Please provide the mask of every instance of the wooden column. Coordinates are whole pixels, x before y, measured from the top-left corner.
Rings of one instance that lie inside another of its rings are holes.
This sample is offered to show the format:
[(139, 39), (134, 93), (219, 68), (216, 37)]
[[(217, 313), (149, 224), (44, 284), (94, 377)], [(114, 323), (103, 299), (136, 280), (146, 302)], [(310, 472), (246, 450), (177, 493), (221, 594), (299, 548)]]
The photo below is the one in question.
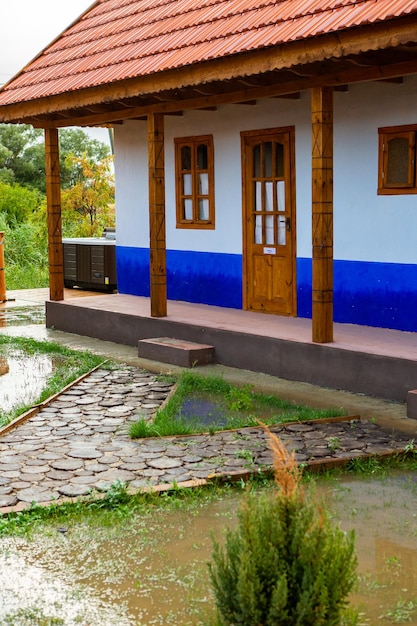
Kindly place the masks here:
[(164, 159), (164, 119), (162, 114), (156, 114), (150, 113), (148, 117), (148, 150), (149, 172), (149, 204), (150, 226), (150, 283), (151, 317), (165, 317), (167, 313), (166, 257), (165, 210), (165, 182)]
[(333, 89), (329, 87), (320, 87), (311, 89), (312, 129), (312, 341), (319, 343), (333, 342)]
[(48, 234), (49, 281), (50, 293), (50, 300), (57, 301), (64, 299), (64, 278), (62, 232), (61, 205), (60, 173), (59, 154), (58, 130), (53, 128), (45, 129), (45, 158)]

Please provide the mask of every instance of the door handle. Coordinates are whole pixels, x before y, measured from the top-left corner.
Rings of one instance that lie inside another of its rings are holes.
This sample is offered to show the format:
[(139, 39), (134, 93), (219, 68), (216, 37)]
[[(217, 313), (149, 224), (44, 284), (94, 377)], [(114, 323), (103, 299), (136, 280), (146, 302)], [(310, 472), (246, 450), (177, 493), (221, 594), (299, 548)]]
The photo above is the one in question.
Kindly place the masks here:
[(286, 226), (286, 230), (289, 232), (291, 232), (291, 218), (289, 217), (287, 217), (285, 221)]

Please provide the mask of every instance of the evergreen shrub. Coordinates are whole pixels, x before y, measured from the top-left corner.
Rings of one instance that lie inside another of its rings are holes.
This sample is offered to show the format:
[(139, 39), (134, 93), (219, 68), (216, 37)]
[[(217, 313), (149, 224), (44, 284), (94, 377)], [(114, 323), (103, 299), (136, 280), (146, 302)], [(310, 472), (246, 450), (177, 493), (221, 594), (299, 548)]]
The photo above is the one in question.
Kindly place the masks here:
[(306, 494), (301, 484), (301, 474), (293, 455), (291, 457), (278, 438), (268, 431), (274, 455), (275, 487), (272, 493), (249, 493), (239, 512), (237, 530), (227, 530), (225, 545), (214, 542), (212, 562), (208, 565), (216, 602), (218, 624), (252, 626), (340, 626), (345, 623), (344, 616), (347, 606), (347, 597), (356, 579), (356, 558), (353, 533), (346, 534), (333, 523), (326, 512), (315, 504), (312, 497)]

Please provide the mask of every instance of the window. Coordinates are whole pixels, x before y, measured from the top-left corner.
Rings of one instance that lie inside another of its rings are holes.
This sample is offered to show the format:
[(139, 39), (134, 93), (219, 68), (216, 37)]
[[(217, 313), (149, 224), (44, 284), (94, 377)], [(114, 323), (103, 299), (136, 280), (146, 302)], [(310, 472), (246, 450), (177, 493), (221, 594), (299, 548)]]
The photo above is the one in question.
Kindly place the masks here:
[(177, 228), (199, 228), (214, 229), (215, 225), (214, 214), (214, 160), (213, 139), (211, 135), (206, 136), (175, 139), (176, 196)]
[(416, 160), (416, 141), (417, 125), (413, 126), (403, 126), (379, 129), (379, 156), (378, 189), (378, 194), (412, 194), (417, 193)]

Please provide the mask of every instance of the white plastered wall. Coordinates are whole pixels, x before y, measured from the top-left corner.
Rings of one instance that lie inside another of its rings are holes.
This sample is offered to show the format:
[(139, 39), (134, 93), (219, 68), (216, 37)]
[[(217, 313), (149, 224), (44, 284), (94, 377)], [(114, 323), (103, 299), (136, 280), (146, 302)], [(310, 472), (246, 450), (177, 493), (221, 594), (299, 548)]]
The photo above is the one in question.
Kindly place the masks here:
[[(305, 91), (299, 100), (274, 99), (258, 101), (257, 106), (229, 105), (220, 107), (215, 111), (190, 111), (181, 116), (165, 117), (166, 217), (168, 249), (242, 254), (242, 192), (240, 131), (296, 126), (296, 163), (297, 257), (311, 257), (311, 138), (310, 95)], [(417, 195), (377, 196), (378, 146), (378, 127), (417, 123), (416, 99), (417, 91), (417, 78), (411, 77), (404, 84), (368, 83), (350, 86), (348, 92), (335, 92), (334, 165), (334, 259), (400, 263), (417, 263), (417, 248), (415, 237), (417, 230)], [(115, 140), (116, 205), (117, 209), (117, 241), (120, 246), (149, 247), (147, 136), (146, 121), (130, 121), (116, 127)], [(215, 231), (175, 229), (174, 138), (213, 133), (215, 156), (215, 193), (216, 227)]]
[[(300, 100), (271, 99), (259, 101), (256, 106), (244, 105), (231, 105), (220, 107), (215, 111), (190, 111), (181, 116), (165, 116), (166, 229), (168, 249), (242, 254), (242, 210), (241, 131), (296, 126), (297, 181), (305, 181), (304, 171), (310, 171), (311, 154), (309, 94), (304, 94)], [(120, 246), (149, 247), (147, 149), (146, 122), (131, 121), (115, 128), (115, 156), (117, 227), (117, 241)], [(203, 134), (212, 134), (214, 139), (215, 181), (215, 230), (176, 229), (174, 151), (174, 137), (198, 136)], [(297, 184), (297, 237), (311, 252), (311, 185)]]
[(399, 195), (377, 196), (378, 160), (378, 128), (382, 127), (417, 123), (417, 78), (410, 77), (402, 84), (376, 82), (350, 86), (348, 92), (335, 94), (334, 147), (334, 259), (397, 263), (417, 263), (417, 195)]

